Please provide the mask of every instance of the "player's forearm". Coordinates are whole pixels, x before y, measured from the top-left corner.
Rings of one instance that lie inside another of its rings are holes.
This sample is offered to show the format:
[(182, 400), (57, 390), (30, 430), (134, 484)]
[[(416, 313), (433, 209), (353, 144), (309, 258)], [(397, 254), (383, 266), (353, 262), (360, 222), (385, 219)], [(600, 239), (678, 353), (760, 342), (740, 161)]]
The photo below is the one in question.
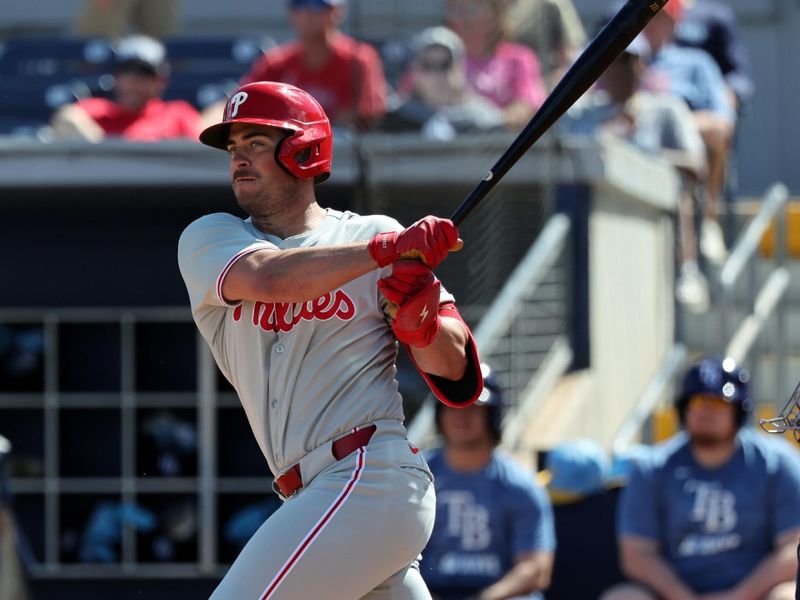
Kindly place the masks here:
[(272, 251), (267, 250), (255, 252), (240, 259), (233, 267), (223, 283), (223, 293), (228, 301), (248, 300), (266, 302), (303, 302), (315, 299), (378, 267), (367, 251), (367, 241), (340, 245)]
[(657, 592), (660, 598), (667, 600), (692, 600), (697, 597), (688, 586), (683, 582), (669, 565), (656, 552), (648, 550), (644, 551), (626, 552), (623, 548), (622, 559), (622, 570), (629, 577), (634, 580), (645, 584)]
[(536, 552), (528, 558), (520, 561), (504, 576), (494, 584), (484, 590), (479, 596), (480, 600), (502, 600), (530, 594), (536, 591), (544, 590), (549, 585), (552, 560), (552, 555), (548, 553)]
[(93, 142), (100, 142), (105, 136), (103, 129), (81, 108), (74, 104), (69, 104), (61, 108), (52, 118), (51, 125), (55, 137), (60, 138), (79, 138)]
[(781, 583), (792, 580), (795, 576), (797, 567), (796, 544), (793, 540), (792, 544), (786, 544), (774, 551), (766, 557), (736, 586), (735, 590), (737, 597), (746, 598), (760, 598), (766, 595), (772, 588)]
[(449, 317), (441, 317), (441, 325), (438, 333), (431, 344), (423, 348), (411, 347), (411, 352), (418, 368), (426, 373), (454, 381), (460, 380), (465, 374), (468, 364), (466, 348), (469, 337), (464, 324), (457, 320)]

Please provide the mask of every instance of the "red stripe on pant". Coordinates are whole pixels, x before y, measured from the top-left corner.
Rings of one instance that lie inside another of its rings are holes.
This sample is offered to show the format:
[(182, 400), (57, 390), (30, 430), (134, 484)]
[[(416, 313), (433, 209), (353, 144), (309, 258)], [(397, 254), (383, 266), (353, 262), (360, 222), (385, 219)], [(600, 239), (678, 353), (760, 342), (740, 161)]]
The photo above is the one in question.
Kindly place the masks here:
[(358, 455), (356, 465), (346, 486), (305, 538), (301, 542), (281, 568), (278, 573), (262, 594), (259, 600), (269, 600), (282, 582), (296, 565), (299, 560), (322, 531), (331, 519), (347, 499), (360, 479), (365, 464), (366, 448), (361, 446), (358, 450)]

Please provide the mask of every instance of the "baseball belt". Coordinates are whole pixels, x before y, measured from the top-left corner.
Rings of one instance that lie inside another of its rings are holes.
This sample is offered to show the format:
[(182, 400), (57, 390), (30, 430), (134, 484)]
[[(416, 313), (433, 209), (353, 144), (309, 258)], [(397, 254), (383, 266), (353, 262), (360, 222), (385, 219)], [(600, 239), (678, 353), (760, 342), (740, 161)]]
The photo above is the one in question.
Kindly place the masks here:
[[(331, 447), (332, 455), (337, 461), (347, 456), (361, 447), (366, 446), (376, 430), (376, 425), (373, 424), (361, 429), (357, 428), (352, 432), (334, 441)], [(274, 480), (274, 486), (284, 498), (289, 498), (298, 492), (303, 486), (302, 478), (299, 464), (296, 464)]]

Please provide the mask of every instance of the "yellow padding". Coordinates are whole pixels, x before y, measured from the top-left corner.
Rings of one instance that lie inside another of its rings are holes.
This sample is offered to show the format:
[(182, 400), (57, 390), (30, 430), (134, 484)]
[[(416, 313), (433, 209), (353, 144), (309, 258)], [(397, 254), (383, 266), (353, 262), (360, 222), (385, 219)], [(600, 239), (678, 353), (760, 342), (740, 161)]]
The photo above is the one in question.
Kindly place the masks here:
[(658, 408), (654, 413), (652, 419), (652, 435), (653, 443), (659, 443), (671, 437), (677, 433), (679, 429), (679, 420), (677, 412), (674, 407)]
[[(786, 250), (787, 256), (794, 257), (800, 257), (800, 201), (789, 201), (785, 207), (786, 223)], [(761, 240), (759, 248), (761, 256), (765, 258), (771, 258), (774, 254), (776, 243), (776, 220), (773, 220), (768, 229)]]

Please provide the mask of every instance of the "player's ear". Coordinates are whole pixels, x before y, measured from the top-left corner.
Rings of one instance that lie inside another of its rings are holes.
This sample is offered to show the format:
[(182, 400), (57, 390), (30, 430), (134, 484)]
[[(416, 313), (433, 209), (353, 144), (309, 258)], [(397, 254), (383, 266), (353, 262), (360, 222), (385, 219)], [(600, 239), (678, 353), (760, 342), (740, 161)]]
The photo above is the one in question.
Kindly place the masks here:
[(163, 96), (164, 93), (168, 84), (168, 79), (165, 77), (158, 77), (156, 81), (156, 88), (158, 96)]

